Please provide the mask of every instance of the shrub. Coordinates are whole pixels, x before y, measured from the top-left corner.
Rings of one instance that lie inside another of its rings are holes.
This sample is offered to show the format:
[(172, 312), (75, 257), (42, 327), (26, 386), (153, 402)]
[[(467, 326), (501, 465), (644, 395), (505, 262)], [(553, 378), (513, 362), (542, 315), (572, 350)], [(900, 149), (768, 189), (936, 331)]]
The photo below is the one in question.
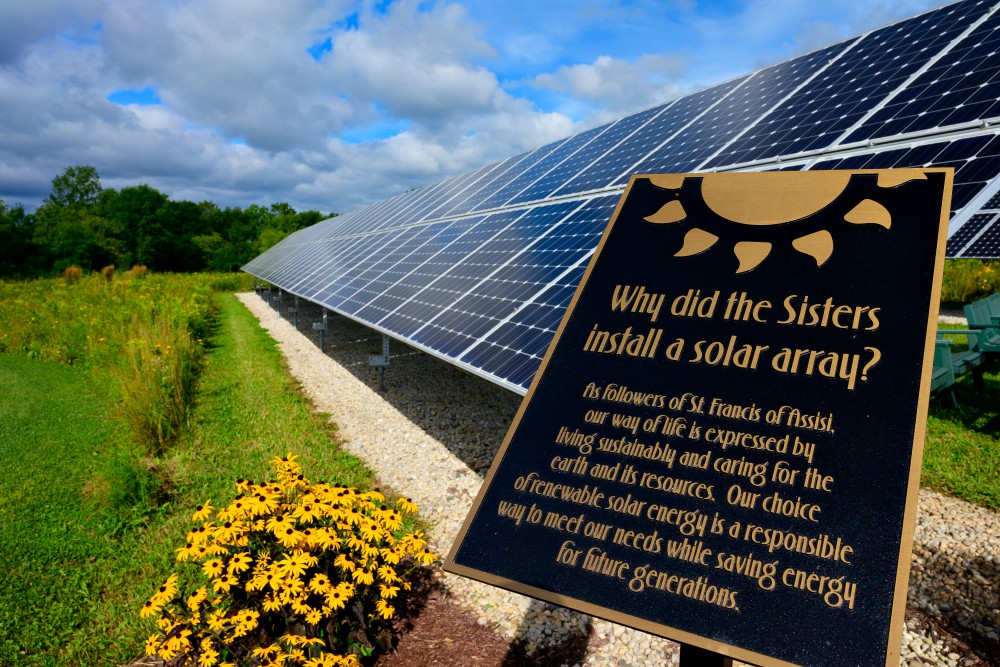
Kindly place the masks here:
[(77, 266), (70, 266), (65, 268), (62, 274), (63, 279), (67, 285), (75, 284), (83, 276), (83, 271), (81, 267)]
[(292, 454), (272, 461), (278, 480), (258, 483), (238, 479), (236, 500), (212, 516), (214, 509), (208, 502), (197, 508), (192, 519), (201, 526), (188, 533), (186, 545), (176, 551), (186, 570), (172, 574), (140, 611), (142, 617), (156, 617), (157, 630), (146, 642), (146, 655), (156, 655), (174, 665), (284, 665), (291, 667), (357, 666), (390, 638), (394, 598), (410, 585), (405, 579), (411, 570), (434, 559), (420, 533), (403, 529), (403, 515), (417, 511), (407, 499), (389, 505), (378, 490), (363, 492), (337, 484), (308, 482)]
[(118, 363), (111, 369), (121, 388), (119, 410), (136, 441), (149, 456), (160, 456), (179, 434), (187, 420), (201, 354), (200, 345), (191, 339), (187, 329), (164, 317), (150, 321), (139, 321), (131, 327), (127, 343), (121, 347)]
[(941, 301), (947, 303), (966, 304), (989, 295), (1000, 290), (1000, 271), (996, 262), (971, 259), (952, 259), (945, 262), (942, 288)]

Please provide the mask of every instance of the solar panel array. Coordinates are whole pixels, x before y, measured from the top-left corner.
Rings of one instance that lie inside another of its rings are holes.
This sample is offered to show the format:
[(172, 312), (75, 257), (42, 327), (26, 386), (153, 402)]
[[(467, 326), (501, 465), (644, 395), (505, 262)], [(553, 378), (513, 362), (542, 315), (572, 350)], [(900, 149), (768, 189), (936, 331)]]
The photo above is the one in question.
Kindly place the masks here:
[(956, 169), (947, 254), (951, 257), (1000, 257), (1000, 122), (1000, 18), (989, 0), (963, 0), (615, 121), (480, 169), (415, 190), (300, 230), (247, 264), (244, 270), (280, 288), (356, 320), (519, 393), (525, 393), (630, 175), (637, 173), (837, 169), (950, 166)]

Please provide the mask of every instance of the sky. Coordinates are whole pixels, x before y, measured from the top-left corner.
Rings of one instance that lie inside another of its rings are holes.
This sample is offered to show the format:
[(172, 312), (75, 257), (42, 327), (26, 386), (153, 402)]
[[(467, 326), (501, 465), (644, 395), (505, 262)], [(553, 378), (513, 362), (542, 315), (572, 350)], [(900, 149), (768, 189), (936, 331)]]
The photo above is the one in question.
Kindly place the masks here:
[(213, 201), (225, 207), (286, 202), (297, 208), (341, 213), (450, 177), (943, 4), (941, 0), (474, 0), (461, 1), (365, 0), (4, 0), (0, 5), (0, 201), (33, 210), (50, 191), (52, 179), (70, 165), (94, 165), (105, 187), (119, 188), (146, 183), (176, 200)]

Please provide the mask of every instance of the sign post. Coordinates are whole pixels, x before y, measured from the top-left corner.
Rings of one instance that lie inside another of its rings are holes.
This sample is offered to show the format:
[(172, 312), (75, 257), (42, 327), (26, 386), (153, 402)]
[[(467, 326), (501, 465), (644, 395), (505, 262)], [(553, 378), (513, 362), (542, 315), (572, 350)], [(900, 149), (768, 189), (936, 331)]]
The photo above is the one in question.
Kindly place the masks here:
[(757, 665), (898, 665), (952, 177), (949, 169), (633, 176), (445, 564), (445, 569), (679, 641), (692, 661), (738, 659)]

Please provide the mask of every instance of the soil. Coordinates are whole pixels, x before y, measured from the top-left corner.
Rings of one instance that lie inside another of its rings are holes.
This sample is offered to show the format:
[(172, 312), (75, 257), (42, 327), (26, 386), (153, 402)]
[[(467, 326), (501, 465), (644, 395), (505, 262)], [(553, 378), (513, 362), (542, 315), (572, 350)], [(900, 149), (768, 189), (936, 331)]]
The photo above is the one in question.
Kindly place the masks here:
[(504, 639), (487, 626), (479, 625), (469, 612), (461, 608), (452, 601), (447, 590), (431, 575), (415, 583), (405, 602), (397, 607), (397, 619), (398, 643), (394, 652), (381, 655), (374, 667), (526, 667), (571, 666), (579, 663), (586, 647), (562, 645), (557, 650), (528, 657), (522, 645)]

